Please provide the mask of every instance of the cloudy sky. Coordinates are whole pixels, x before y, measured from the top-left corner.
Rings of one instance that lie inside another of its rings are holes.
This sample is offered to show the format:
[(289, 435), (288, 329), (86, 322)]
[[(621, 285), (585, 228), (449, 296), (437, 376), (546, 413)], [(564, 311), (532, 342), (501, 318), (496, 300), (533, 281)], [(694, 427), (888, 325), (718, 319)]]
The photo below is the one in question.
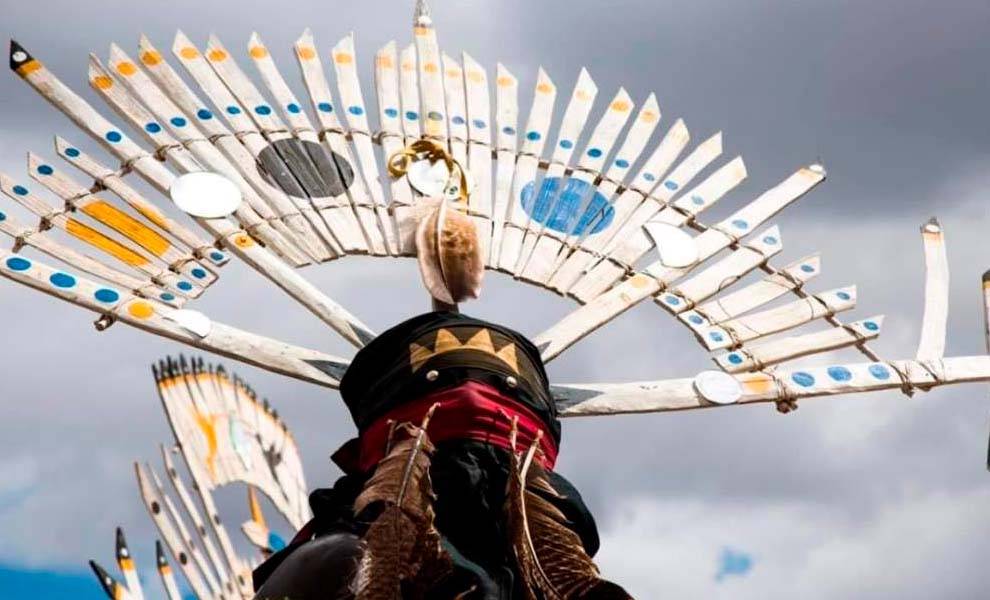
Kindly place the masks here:
[[(850, 319), (886, 313), (885, 334), (874, 346), (889, 359), (914, 356), (924, 280), (918, 225), (937, 214), (947, 231), (953, 279), (948, 352), (954, 355), (984, 352), (978, 280), (988, 265), (986, 196), (990, 191), (990, 77), (990, 4), (979, 0), (934, 4), (920, 0), (609, 1), (435, 0), (434, 13), (444, 48), (467, 51), (488, 67), (502, 60), (529, 90), (541, 64), (562, 90), (570, 88), (581, 66), (587, 66), (605, 97), (624, 85), (638, 102), (655, 90), (667, 125), (682, 116), (697, 142), (723, 130), (727, 159), (742, 154), (751, 176), (712, 213), (734, 210), (805, 163), (823, 161), (829, 180), (779, 218), (785, 247), (780, 265), (821, 249), (825, 269), (812, 290), (858, 283), (860, 306)], [(580, 487), (600, 522), (603, 571), (642, 598), (984, 598), (990, 549), (990, 476), (984, 466), (990, 403), (985, 386), (973, 385), (905, 398), (895, 393), (813, 400), (785, 417), (765, 405), (676, 414), (567, 421), (559, 470)], [(89, 313), (0, 280), (3, 338), (0, 357), (0, 596), (7, 597), (29, 586), (51, 585), (34, 597), (84, 597), (64, 592), (91, 557), (111, 564), (114, 525), (123, 525), (144, 568), (152, 566), (154, 534), (132, 484), (132, 460), (156, 460), (156, 444), (169, 439), (150, 377), (150, 362), (181, 348), (119, 325), (97, 334)], [(5, 5), (1, 27), (109, 115), (84, 83), (88, 51), (104, 57), (111, 40), (133, 50), (141, 31), (165, 49), (178, 27), (199, 43), (214, 31), (232, 48), (241, 47), (256, 29), (289, 73), (291, 42), (308, 26), (324, 50), (353, 30), (370, 100), (369, 56), (391, 38), (407, 43), (412, 0), (253, 2), (88, 3), (39, 0)], [(711, 365), (691, 336), (660, 309), (643, 304), (570, 350), (550, 367), (555, 382), (642, 380), (689, 376)], [(310, 347), (347, 355), (349, 349), (330, 331), (247, 268), (234, 264), (196, 308), (219, 320)], [(307, 276), (378, 331), (427, 307), (413, 262), (355, 259), (305, 270)], [(311, 486), (329, 484), (337, 475), (327, 456), (353, 432), (336, 393), (241, 366), (237, 370), (274, 402), (300, 441)], [(22, 179), (27, 149), (53, 158), (52, 134), (83, 144), (83, 135), (10, 73), (0, 77), (0, 170)], [(498, 276), (489, 276), (484, 297), (466, 310), (535, 335), (572, 307), (568, 302)], [(236, 524), (246, 514), (240, 492), (220, 497)], [(825, 360), (857, 360), (855, 352)]]

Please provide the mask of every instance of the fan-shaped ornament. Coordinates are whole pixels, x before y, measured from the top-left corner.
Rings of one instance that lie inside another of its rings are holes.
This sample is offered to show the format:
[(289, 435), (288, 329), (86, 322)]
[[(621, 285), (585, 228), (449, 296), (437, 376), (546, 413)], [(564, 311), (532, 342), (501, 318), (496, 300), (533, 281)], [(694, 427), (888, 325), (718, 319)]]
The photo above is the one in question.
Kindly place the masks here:
[[(943, 357), (949, 288), (943, 227), (933, 220), (922, 228), (927, 271), (921, 341), (915, 358), (888, 361), (869, 348), (884, 318), (839, 319), (857, 303), (854, 285), (817, 292), (809, 284), (822, 268), (816, 253), (775, 267), (783, 238), (770, 219), (826, 179), (822, 164), (803, 166), (717, 222), (705, 217), (747, 177), (741, 157), (722, 162), (721, 132), (691, 146), (692, 134), (681, 119), (663, 126), (656, 96), (636, 102), (624, 88), (597, 104), (599, 89), (585, 69), (563, 90), (541, 68), (521, 103), (519, 82), (504, 64), (489, 70), (470, 56), (443, 54), (425, 2), (417, 1), (411, 45), (387, 44), (372, 57), (375, 104), (368, 104), (352, 36), (326, 49), (306, 30), (293, 47), (307, 96), (298, 98), (257, 33), (243, 49), (229, 48), (213, 35), (201, 46), (179, 31), (168, 52), (142, 37), (133, 55), (112, 44), (107, 61), (90, 59), (88, 82), (109, 111), (99, 111), (17, 42), (10, 42), (11, 69), (101, 146), (99, 157), (57, 136), (58, 163), (29, 153), (28, 182), (0, 174), (0, 191), (40, 219), (28, 225), (0, 211), (0, 232), (13, 239), (13, 249), (0, 251), (0, 276), (95, 312), (100, 331), (119, 323), (341, 392), (358, 431), (333, 457), (346, 475), (333, 489), (314, 492), (309, 502), (284, 427), (221, 370), (173, 362), (161, 366), (159, 389), (207, 514), (202, 519), (178, 482), (177, 492), (196, 526), (202, 549), (194, 553), (149, 471), (136, 470), (146, 504), (189, 584), (201, 598), (251, 596), (253, 588), (205, 491), (232, 481), (249, 481), (272, 500), (298, 531), (281, 551), (261, 517), (242, 528), (269, 559), (253, 573), (261, 597), (310, 598), (336, 588), (360, 598), (628, 597), (619, 587), (600, 578), (591, 559), (598, 547), (596, 528), (579, 495), (555, 469), (562, 417), (668, 411), (767, 402), (788, 413), (804, 398), (880, 390), (914, 392), (953, 383), (990, 381), (990, 356)], [(719, 369), (669, 381), (550, 384), (543, 366), (592, 332), (647, 299), (694, 332)], [(185, 307), (211, 289), (231, 257), (243, 261), (360, 350), (349, 360), (236, 328)], [(414, 255), (435, 308), (378, 335), (300, 274), (298, 268), (358, 254), (390, 258)], [(534, 337), (457, 312), (460, 303), (478, 296), (486, 268), (572, 299), (580, 306)], [(864, 355), (860, 362), (795, 367), (794, 359), (844, 349)], [(113, 597), (137, 581), (119, 582), (99, 568), (100, 581)], [(158, 564), (170, 597), (178, 596), (163, 553)], [(173, 220), (160, 206), (170, 198), (188, 215)], [(467, 490), (461, 481), (489, 481)]]

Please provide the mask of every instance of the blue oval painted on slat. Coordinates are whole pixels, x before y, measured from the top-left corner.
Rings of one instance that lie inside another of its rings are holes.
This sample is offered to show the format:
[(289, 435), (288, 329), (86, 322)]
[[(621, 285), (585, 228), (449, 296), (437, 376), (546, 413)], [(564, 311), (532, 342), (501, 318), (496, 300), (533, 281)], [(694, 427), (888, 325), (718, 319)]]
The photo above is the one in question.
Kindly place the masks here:
[(533, 220), (561, 233), (577, 235), (588, 233), (596, 233), (608, 227), (614, 216), (614, 210), (605, 196), (594, 190), (588, 182), (568, 178), (566, 185), (561, 177), (550, 177), (543, 180), (537, 192), (535, 182), (531, 182), (523, 188), (520, 199), (523, 207)]

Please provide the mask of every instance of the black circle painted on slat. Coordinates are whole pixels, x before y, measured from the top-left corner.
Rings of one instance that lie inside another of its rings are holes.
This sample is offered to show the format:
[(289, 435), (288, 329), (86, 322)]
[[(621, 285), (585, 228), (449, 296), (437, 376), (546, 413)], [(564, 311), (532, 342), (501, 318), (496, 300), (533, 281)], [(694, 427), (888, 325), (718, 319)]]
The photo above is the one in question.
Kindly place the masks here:
[(355, 174), (352, 165), (342, 156), (316, 143), (292, 138), (272, 142), (260, 152), (257, 161), (259, 171), (268, 182), (291, 196), (304, 198), (309, 197), (335, 197), (345, 193), (353, 183)]

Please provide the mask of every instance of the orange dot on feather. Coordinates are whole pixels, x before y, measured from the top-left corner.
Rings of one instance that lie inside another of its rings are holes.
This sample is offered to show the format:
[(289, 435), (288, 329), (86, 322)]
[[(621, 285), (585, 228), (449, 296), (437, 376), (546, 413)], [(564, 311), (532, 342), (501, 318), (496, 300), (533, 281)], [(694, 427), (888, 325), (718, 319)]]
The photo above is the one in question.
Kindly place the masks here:
[(267, 49), (263, 46), (258, 45), (250, 48), (249, 52), (251, 57), (257, 59), (261, 59), (267, 57), (268, 53)]
[(315, 58), (316, 54), (314, 48), (308, 46), (304, 46), (297, 49), (297, 54), (301, 59), (308, 60)]
[(228, 56), (224, 50), (218, 48), (210, 51), (208, 57), (211, 61), (216, 62), (221, 62), (225, 60)]
[(179, 53), (182, 58), (187, 59), (194, 59), (198, 57), (199, 53), (197, 49), (192, 47), (187, 46), (181, 49)]

